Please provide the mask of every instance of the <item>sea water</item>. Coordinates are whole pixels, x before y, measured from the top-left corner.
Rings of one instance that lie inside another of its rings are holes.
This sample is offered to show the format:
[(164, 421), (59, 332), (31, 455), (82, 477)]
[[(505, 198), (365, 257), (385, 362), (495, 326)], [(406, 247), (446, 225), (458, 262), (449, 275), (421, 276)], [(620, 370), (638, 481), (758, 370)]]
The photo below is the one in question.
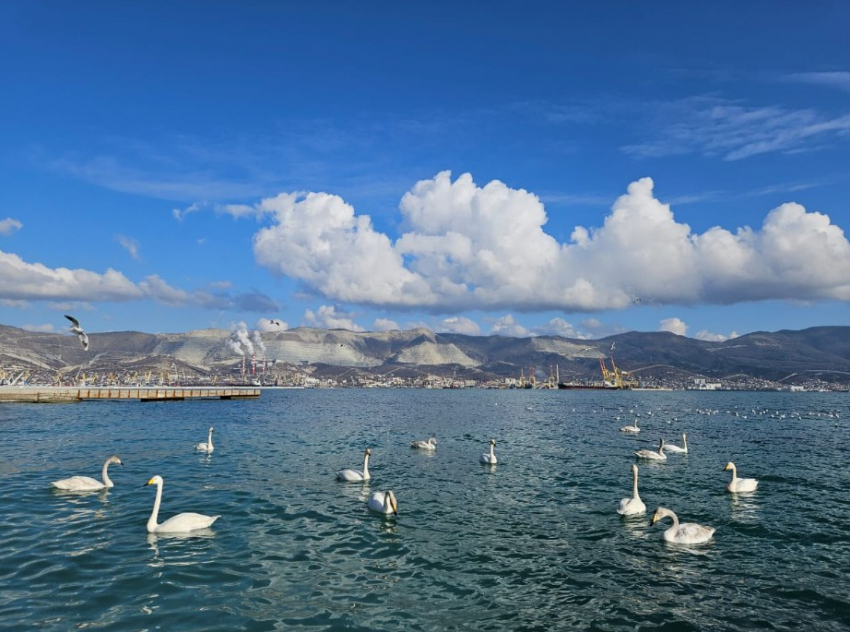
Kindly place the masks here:
[[(9, 630), (435, 630), (850, 630), (850, 413), (847, 394), (438, 390), (338, 390), (265, 390), (259, 400), (1, 405), (0, 415), (0, 629)], [(211, 529), (186, 536), (149, 535), (145, 529), (156, 491), (145, 483), (157, 473), (165, 479), (160, 520), (187, 511), (221, 516)], [(685, 521), (716, 527), (713, 541), (701, 546), (669, 545), (661, 537), (670, 520), (649, 526), (656, 506), (667, 506)], [(114, 489), (80, 495), (52, 489), (51, 481), (78, 474), (98, 478), (102, 464), (113, 453), (125, 463), (110, 468)], [(649, 513), (625, 520), (615, 512), (620, 499), (631, 495), (631, 463), (640, 463), (640, 492)], [(678, 445), (687, 431), (689, 454), (672, 454), (662, 463), (637, 462), (634, 450), (657, 447), (659, 437)], [(389, 490), (398, 498), (398, 517), (383, 517), (366, 509), (370, 492)], [(760, 479), (756, 493), (726, 493), (728, 460), (736, 463), (739, 476)], [(369, 483), (337, 483), (336, 471), (361, 467), (365, 447), (372, 447)], [(412, 450), (409, 442), (434, 436), (439, 441), (433, 454)], [(478, 463), (492, 438), (497, 440), (495, 467)], [(214, 454), (193, 451), (214, 426)], [(637, 417), (641, 432), (633, 436), (618, 431)]]

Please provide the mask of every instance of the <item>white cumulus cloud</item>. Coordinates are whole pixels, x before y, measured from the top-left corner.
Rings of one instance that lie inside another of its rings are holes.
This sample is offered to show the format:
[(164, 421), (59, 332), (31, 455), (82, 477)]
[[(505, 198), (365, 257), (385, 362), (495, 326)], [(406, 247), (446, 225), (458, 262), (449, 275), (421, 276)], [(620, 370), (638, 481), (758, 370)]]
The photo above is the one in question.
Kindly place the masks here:
[(737, 338), (740, 335), (733, 331), (727, 335), (710, 332), (706, 330), (701, 330), (694, 335), (695, 339), (712, 342), (724, 342), (731, 339)]
[(369, 215), (360, 215), (340, 197), (324, 193), (284, 193), (249, 207), (239, 207), (238, 216), (252, 214), (268, 224), (253, 236), (256, 261), (276, 274), (296, 279), (329, 300), (403, 310), (422, 309), (434, 312), (461, 312), (468, 309), (487, 310), (587, 312), (630, 307), (638, 297), (653, 304), (724, 304), (755, 300), (850, 300), (850, 246), (842, 230), (827, 216), (791, 202), (768, 212), (761, 227), (740, 227), (732, 231), (718, 226), (695, 234), (688, 225), (677, 221), (670, 206), (655, 197), (653, 180), (646, 177), (632, 183), (614, 203), (601, 227), (576, 227), (568, 242), (559, 242), (544, 230), (548, 217), (538, 196), (495, 180), (479, 188), (468, 173), (452, 180), (448, 171), (417, 183), (401, 200), (402, 232), (396, 240), (374, 228)]
[(670, 332), (682, 336), (686, 335), (688, 327), (686, 323), (680, 319), (675, 317), (664, 319), (659, 323), (659, 331)]
[(23, 227), (23, 224), (19, 221), (15, 219), (11, 218), (6, 218), (0, 221), (0, 235), (10, 235)]
[(475, 336), (480, 335), (481, 331), (479, 325), (474, 321), (468, 318), (455, 316), (444, 319), (439, 323), (438, 332), (454, 333)]
[(400, 330), (400, 326), (397, 322), (390, 319), (381, 318), (377, 318), (373, 323), (373, 330), (381, 332)]
[(311, 310), (305, 310), (304, 322), (306, 326), (330, 329), (344, 329), (359, 332), (366, 331), (363, 327), (359, 325), (352, 319), (351, 315), (343, 312), (338, 312), (335, 306), (322, 305), (318, 309), (316, 313)]
[(588, 339), (590, 336), (562, 318), (557, 317), (550, 320), (546, 323), (533, 329), (534, 333), (540, 335), (552, 335), (575, 339)]
[(497, 335), (513, 337), (526, 337), (530, 335), (529, 330), (520, 324), (512, 315), (508, 314), (494, 321), (491, 326), (490, 335)]

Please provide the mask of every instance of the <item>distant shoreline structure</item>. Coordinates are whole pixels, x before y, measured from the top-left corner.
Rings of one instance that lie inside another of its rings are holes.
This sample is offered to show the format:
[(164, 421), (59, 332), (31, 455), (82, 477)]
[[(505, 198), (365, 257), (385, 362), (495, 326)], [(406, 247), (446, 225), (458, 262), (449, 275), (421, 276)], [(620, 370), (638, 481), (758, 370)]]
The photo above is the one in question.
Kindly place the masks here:
[(221, 400), (255, 398), (260, 397), (261, 389), (254, 387), (249, 388), (245, 387), (84, 387), (38, 386), (28, 385), (24, 386), (0, 386), (0, 403), (47, 403), (76, 402), (98, 400), (176, 401), (191, 399), (217, 399)]

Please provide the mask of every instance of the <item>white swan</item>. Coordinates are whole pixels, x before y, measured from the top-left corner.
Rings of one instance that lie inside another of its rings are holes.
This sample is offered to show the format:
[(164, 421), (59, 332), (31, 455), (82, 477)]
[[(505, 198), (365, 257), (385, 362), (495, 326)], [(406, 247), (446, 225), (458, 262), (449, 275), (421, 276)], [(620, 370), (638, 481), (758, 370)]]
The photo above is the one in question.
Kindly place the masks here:
[(436, 448), (437, 440), (433, 436), (426, 441), (422, 440), (418, 440), (411, 443), (411, 447), (414, 448), (423, 450), (434, 451)]
[(665, 517), (670, 517), (673, 522), (672, 526), (664, 531), (663, 536), (664, 540), (671, 543), (688, 544), (700, 544), (709, 541), (712, 537), (716, 529), (712, 527), (705, 526), (693, 523), (684, 523), (680, 524), (676, 515), (672, 510), (662, 507), (658, 507), (654, 513), (650, 524), (653, 525), (659, 520)]
[(103, 465), (102, 470), (102, 482), (87, 476), (76, 476), (52, 482), (52, 486), (58, 489), (69, 491), (96, 491), (113, 487), (114, 485), (108, 474), (108, 468), (111, 463), (123, 465), (121, 461), (117, 456), (113, 455), (108, 458)]
[(633, 492), (632, 496), (621, 499), (617, 512), (624, 516), (639, 515), (646, 513), (646, 507), (644, 503), (641, 499), (638, 493), (638, 466), (632, 463), (633, 481)]
[(490, 443), (490, 449), (489, 453), (483, 453), (480, 457), (479, 462), (485, 464), (497, 464), (497, 459), (494, 452), (494, 448), (496, 444), (496, 440), (491, 438)]
[(345, 482), (357, 482), (370, 480), (370, 475), (368, 469), (368, 463), (371, 453), (371, 449), (367, 447), (364, 453), (363, 471), (359, 471), (351, 469), (344, 469), (337, 474), (337, 480)]
[(732, 470), (732, 478), (726, 489), (730, 492), (748, 492), (755, 491), (758, 485), (758, 480), (750, 478), (738, 478), (737, 475), (736, 467), (733, 462), (728, 462), (723, 470)]
[(637, 425), (637, 418), (635, 418), (632, 426), (624, 426), (620, 428), (620, 432), (631, 433), (639, 433), (640, 431)]
[(147, 524), (147, 533), (184, 533), (210, 527), (220, 516), (208, 516), (196, 513), (180, 513), (159, 524), (157, 522), (162, 496), (163, 480), (161, 476), (156, 475), (144, 485), (156, 485), (157, 489), (153, 510)]
[(660, 441), (659, 447), (657, 451), (646, 449), (642, 449), (634, 452), (635, 456), (642, 459), (651, 460), (665, 460), (668, 458), (664, 453), (665, 444), (663, 438)]
[(670, 452), (679, 453), (688, 453), (687, 441), (687, 437), (686, 433), (682, 433), (683, 444), (683, 448), (678, 446), (670, 444), (665, 445), (665, 449)]
[(213, 452), (214, 448), (212, 441), (212, 435), (215, 428), (209, 427), (208, 439), (206, 443), (200, 443), (196, 444), (195, 448), (197, 451), (201, 451), (209, 453)]
[(370, 510), (380, 513), (397, 515), (397, 504), (396, 499), (392, 491), (388, 490), (387, 492), (383, 492), (377, 491), (372, 494), (368, 501), (367, 505)]

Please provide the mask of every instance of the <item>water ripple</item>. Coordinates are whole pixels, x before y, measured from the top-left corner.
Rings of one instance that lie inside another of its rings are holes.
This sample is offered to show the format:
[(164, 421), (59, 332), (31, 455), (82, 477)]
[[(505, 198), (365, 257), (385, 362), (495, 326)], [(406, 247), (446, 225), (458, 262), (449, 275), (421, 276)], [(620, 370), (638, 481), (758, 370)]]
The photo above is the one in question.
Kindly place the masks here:
[[(258, 401), (190, 402), (167, 406), (97, 403), (75, 406), (20, 406), (5, 408), (0, 437), (2, 557), (0, 561), (0, 618), (9, 629), (188, 630), (588, 630), (849, 630), (850, 612), (846, 587), (850, 582), (850, 480), (841, 428), (824, 422), (823, 411), (849, 413), (843, 397), (833, 395), (720, 393), (574, 393), (531, 391), (268, 391)], [(155, 473), (165, 477), (162, 517), (191, 510), (221, 516), (211, 529), (182, 536), (150, 535), (144, 530), (153, 502), (153, 489), (139, 489)], [(623, 518), (615, 513), (619, 499), (630, 494), (633, 451), (665, 439), (677, 441), (686, 430), (691, 451), (658, 464), (639, 462), (641, 496), (649, 508), (646, 516)], [(659, 504), (673, 508), (681, 519), (717, 527), (715, 539), (705, 547), (666, 545), (648, 519)], [(75, 474), (97, 475), (105, 456), (118, 453), (126, 465), (114, 471), (115, 489), (72, 495), (51, 489), (49, 481)], [(338, 469), (357, 467), (364, 447), (372, 447), (372, 481), (346, 485), (333, 480)], [(724, 464), (734, 459), (742, 476), (760, 478), (759, 490), (750, 494), (727, 494)], [(371, 491), (393, 489), (399, 503), (398, 517), (377, 516), (365, 507)], [(198, 455), (191, 448), (212, 424), (219, 437), (214, 455)], [(411, 439), (438, 437), (434, 455), (409, 449)], [(497, 466), (477, 463), (490, 438), (496, 438)], [(641, 434), (627, 437), (618, 428), (640, 413)]]

